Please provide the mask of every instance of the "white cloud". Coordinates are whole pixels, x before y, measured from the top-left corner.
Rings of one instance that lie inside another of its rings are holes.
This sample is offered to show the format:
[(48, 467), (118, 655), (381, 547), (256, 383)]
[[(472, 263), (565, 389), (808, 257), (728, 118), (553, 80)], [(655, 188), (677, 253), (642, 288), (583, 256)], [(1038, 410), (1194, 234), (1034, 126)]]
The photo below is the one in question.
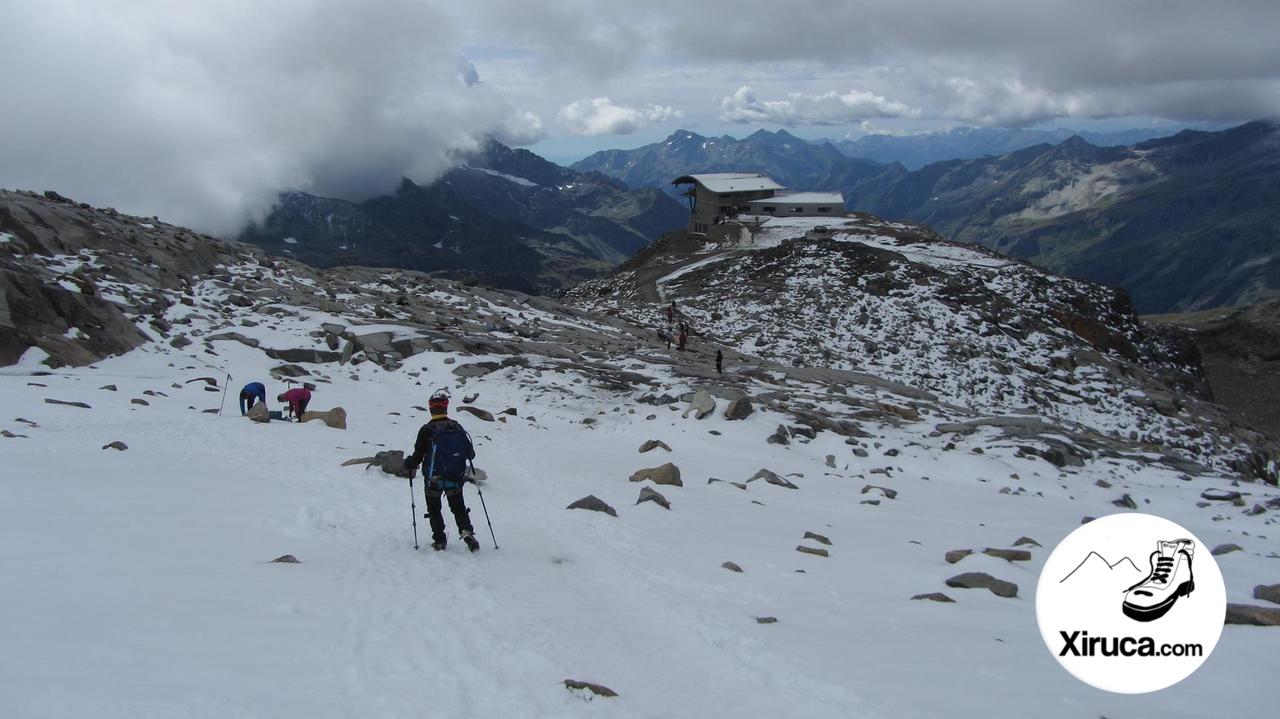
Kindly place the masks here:
[(173, 4), (164, 0), (8, 4), (0, 30), (7, 65), (0, 77), (0, 186), (56, 190), (74, 198), (229, 235), (270, 208), (279, 191), (297, 189), (355, 199), (390, 191), (402, 176), (429, 183), (449, 166), (454, 151), (472, 148), (486, 134), (509, 130), (525, 139), (536, 135), (537, 124), (519, 113), (464, 60), (451, 20), (431, 3), (420, 0), (370, 0), (357, 4), (328, 0), (261, 3), (249, 0)]
[(540, 117), (535, 113), (525, 110), (521, 110), (516, 112), (503, 123), (501, 127), (495, 130), (493, 134), (498, 141), (509, 146), (525, 146), (534, 144), (547, 138), (548, 134)]
[(559, 116), (571, 133), (581, 135), (621, 135), (634, 133), (646, 125), (665, 122), (682, 117), (683, 113), (671, 107), (652, 104), (638, 108), (614, 104), (607, 96), (575, 101), (560, 110)]
[(921, 111), (905, 104), (873, 93), (855, 90), (842, 94), (833, 91), (815, 94), (789, 93), (786, 100), (760, 100), (750, 86), (742, 86), (736, 92), (720, 101), (721, 121), (742, 124), (772, 124), (789, 126), (804, 125), (848, 125), (871, 117), (884, 118), (918, 117)]

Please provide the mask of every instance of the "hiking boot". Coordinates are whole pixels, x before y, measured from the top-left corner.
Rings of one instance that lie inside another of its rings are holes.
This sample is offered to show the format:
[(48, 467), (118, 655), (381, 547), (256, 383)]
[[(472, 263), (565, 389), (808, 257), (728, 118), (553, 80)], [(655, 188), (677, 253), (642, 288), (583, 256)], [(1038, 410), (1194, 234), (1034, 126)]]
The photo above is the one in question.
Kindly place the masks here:
[(432, 547), (435, 551), (441, 551), (446, 549), (447, 544), (445, 540), (441, 540), (433, 542)]
[(470, 530), (461, 532), (461, 538), (472, 553), (479, 549), (479, 544)]
[(1127, 589), (1122, 607), (1124, 614), (1139, 622), (1149, 622), (1160, 618), (1170, 610), (1179, 597), (1190, 595), (1195, 588), (1192, 567), (1194, 544), (1189, 538), (1157, 542), (1158, 549), (1149, 556), (1151, 572), (1144, 580)]

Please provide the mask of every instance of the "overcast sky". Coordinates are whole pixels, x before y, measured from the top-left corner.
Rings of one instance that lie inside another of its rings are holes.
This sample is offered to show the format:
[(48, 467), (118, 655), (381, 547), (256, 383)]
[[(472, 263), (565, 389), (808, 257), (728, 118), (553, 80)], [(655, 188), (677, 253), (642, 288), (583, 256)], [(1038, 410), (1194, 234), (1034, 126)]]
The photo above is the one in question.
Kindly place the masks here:
[(0, 187), (56, 190), (79, 199), (227, 234), (268, 209), (276, 193), (290, 188), (353, 199), (389, 191), (402, 175), (426, 183), (448, 167), (451, 155), (490, 133), (564, 163), (603, 148), (639, 146), (683, 127), (714, 136), (785, 127), (803, 137), (854, 137), (869, 132), (914, 132), (960, 126), (1111, 128), (1238, 122), (1280, 115), (1280, 3), (1275, 0), (981, 0), (949, 1), (863, 0), (857, 3), (648, 0), (642, 3), (389, 0), (290, 0), (175, 3), (164, 0), (11, 0), (0, 23)]

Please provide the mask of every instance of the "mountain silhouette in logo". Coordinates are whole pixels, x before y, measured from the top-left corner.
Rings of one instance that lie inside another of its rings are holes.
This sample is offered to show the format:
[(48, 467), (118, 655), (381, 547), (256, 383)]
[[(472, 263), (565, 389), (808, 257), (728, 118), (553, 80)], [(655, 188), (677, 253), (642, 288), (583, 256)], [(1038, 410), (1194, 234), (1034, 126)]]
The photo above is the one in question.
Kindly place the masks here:
[(1077, 582), (1082, 577), (1092, 577), (1110, 582), (1120, 579), (1131, 582), (1135, 579), (1141, 577), (1143, 573), (1132, 559), (1126, 556), (1114, 562), (1110, 562), (1096, 551), (1091, 551), (1075, 568), (1060, 580), (1060, 584), (1076, 576)]

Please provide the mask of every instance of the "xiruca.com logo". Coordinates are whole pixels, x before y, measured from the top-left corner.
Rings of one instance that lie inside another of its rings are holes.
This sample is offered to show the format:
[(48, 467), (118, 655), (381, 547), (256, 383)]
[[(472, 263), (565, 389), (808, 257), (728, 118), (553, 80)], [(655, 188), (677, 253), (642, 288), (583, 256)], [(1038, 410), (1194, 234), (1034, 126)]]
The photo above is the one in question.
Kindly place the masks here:
[(1151, 515), (1134, 513), (1110, 515), (1079, 527), (1057, 546), (1042, 569), (1037, 587), (1036, 610), (1041, 634), (1050, 651), (1068, 672), (1096, 688), (1119, 693), (1142, 693), (1156, 691), (1175, 684), (1194, 672), (1211, 653), (1222, 631), (1226, 605), (1223, 579), (1212, 555), (1194, 536), (1176, 523)]

